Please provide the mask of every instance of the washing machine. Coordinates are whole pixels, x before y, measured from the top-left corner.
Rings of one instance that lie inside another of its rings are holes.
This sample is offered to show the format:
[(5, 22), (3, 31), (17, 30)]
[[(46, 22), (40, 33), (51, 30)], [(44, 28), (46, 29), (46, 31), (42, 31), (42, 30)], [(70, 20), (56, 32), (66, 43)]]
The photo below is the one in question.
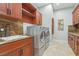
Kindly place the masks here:
[(43, 54), (45, 50), (45, 38), (44, 40), (45, 32), (44, 27), (40, 26), (28, 26), (27, 29), (27, 35), (35, 36), (34, 37), (34, 54), (35, 56), (39, 56), (43, 55)]

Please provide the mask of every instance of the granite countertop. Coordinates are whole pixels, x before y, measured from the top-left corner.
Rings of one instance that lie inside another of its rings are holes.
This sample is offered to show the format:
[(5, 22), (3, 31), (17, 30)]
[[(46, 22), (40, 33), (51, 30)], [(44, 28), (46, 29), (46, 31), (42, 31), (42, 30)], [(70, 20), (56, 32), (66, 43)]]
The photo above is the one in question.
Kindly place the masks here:
[(22, 35), (16, 35), (14, 36), (4, 37), (0, 37), (0, 44), (2, 44), (15, 41), (18, 40), (20, 40), (31, 37), (32, 36)]

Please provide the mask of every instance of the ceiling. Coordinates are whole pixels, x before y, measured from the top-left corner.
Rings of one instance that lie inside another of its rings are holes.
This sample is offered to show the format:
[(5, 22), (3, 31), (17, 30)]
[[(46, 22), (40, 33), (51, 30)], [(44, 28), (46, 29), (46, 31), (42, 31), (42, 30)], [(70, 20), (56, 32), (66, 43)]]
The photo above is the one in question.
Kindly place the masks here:
[[(75, 3), (57, 3), (59, 4), (55, 3), (53, 3), (51, 4), (55, 11), (56, 10), (67, 8), (74, 7), (75, 5)], [(51, 3), (34, 3), (34, 6), (35, 4), (37, 8), (41, 8), (50, 4)]]
[(43, 7), (49, 4), (50, 3), (34, 3), (35, 6), (39, 8)]
[(74, 7), (75, 5), (75, 3), (60, 3), (59, 5), (55, 4), (53, 4), (54, 11), (55, 10), (64, 9)]

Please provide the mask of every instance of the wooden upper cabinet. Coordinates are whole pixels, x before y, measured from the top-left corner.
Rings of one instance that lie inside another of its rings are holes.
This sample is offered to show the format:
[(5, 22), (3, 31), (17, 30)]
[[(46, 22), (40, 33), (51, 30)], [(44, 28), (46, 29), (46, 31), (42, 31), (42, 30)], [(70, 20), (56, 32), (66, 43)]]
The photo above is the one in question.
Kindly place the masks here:
[(40, 25), (42, 24), (42, 14), (38, 11), (37, 10), (31, 3), (0, 3), (0, 13), (3, 13), (7, 15), (0, 15), (2, 17), (4, 17), (11, 20), (13, 19), (14, 20), (22, 19), (23, 22), (24, 20), (24, 22), (33, 24)]
[(22, 18), (24, 22), (33, 24), (33, 21), (35, 18), (36, 17), (34, 13), (36, 10), (36, 9), (32, 4), (28, 3), (22, 3)]
[[(10, 19), (8, 18), (12, 19), (11, 18), (15, 20), (16, 19), (22, 19), (22, 4), (20, 3), (0, 3), (0, 16), (4, 15), (3, 17), (6, 18)], [(1, 14), (2, 14), (3, 15), (1, 15)]]
[(0, 3), (0, 13), (5, 14), (7, 13), (7, 3)]
[(73, 16), (73, 24), (75, 24), (79, 23), (79, 6), (78, 4), (72, 13), (73, 14), (72, 18)]
[(40, 13), (39, 12), (40, 16), (40, 20), (39, 24), (42, 25), (42, 14)]
[(16, 18), (21, 19), (22, 17), (22, 4), (20, 3), (7, 3), (7, 15), (9, 15)]
[(72, 20), (73, 24), (75, 24), (75, 18), (74, 14), (72, 14), (72, 18), (73, 22)]
[(42, 14), (38, 11), (36, 11), (35, 14), (36, 14), (36, 18), (34, 20), (34, 24), (41, 25), (42, 23)]
[(22, 19), (22, 4), (20, 3), (13, 3), (12, 6), (12, 16), (18, 18)]
[(22, 3), (22, 8), (26, 10), (31, 13), (37, 10), (36, 9), (31, 3)]
[(37, 10), (37, 14), (36, 18), (37, 24), (41, 25), (42, 23), (42, 14), (38, 11)]

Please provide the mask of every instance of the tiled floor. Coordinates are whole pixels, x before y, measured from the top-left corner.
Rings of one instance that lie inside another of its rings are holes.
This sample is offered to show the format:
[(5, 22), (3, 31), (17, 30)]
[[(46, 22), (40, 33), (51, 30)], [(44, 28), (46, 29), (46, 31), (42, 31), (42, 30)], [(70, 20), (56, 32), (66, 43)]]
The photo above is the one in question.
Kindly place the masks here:
[(73, 52), (69, 46), (68, 43), (62, 40), (54, 40), (56, 39), (52, 40), (52, 41), (49, 47), (45, 52), (43, 55), (44, 56), (75, 56)]

